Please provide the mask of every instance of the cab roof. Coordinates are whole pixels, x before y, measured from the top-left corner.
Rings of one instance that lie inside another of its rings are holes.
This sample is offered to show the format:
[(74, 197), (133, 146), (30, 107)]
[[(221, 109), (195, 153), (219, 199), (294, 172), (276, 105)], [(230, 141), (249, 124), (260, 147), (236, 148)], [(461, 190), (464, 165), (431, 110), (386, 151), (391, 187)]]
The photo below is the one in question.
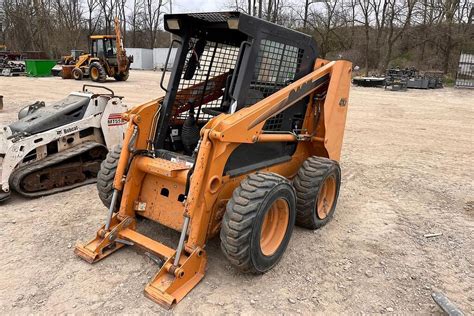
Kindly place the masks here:
[(181, 37), (188, 36), (195, 37), (199, 37), (200, 34), (208, 39), (218, 42), (224, 42), (238, 46), (244, 41), (254, 38), (271, 38), (278, 39), (284, 42), (290, 41), (294, 43), (299, 43), (298, 47), (307, 46), (312, 46), (316, 51), (316, 44), (314, 40), (311, 36), (267, 21), (241, 12), (231, 11), (229, 12), (184, 13), (180, 14), (166, 14), (164, 17), (164, 26), (166, 30)]

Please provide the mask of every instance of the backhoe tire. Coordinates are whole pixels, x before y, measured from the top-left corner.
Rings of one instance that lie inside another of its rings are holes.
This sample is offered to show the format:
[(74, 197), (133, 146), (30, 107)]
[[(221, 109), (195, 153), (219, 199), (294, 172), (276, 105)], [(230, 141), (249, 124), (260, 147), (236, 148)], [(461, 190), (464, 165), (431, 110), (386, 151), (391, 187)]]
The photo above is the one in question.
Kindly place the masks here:
[(232, 197), (227, 204), (226, 211), (223, 218), (220, 235), (222, 251), (231, 263), (240, 270), (253, 273), (263, 273), (274, 267), (280, 260), (288, 244), (293, 231), (296, 213), (296, 191), (287, 179), (277, 174), (257, 172), (248, 176), (234, 191)]
[(297, 200), (296, 205), (296, 225), (314, 230), (320, 228), (328, 223), (332, 218), (335, 211), (340, 188), (341, 178), (341, 170), (339, 164), (335, 161), (326, 158), (313, 156), (307, 159), (300, 168), (296, 176), (293, 180), (293, 184), (296, 190)]
[(101, 164), (100, 169), (97, 175), (97, 186), (99, 197), (104, 205), (109, 208), (114, 190), (113, 185), (115, 175), (121, 151), (122, 147), (121, 145), (117, 145), (112, 148), (108, 153), (105, 160)]
[(128, 79), (129, 75), (129, 71), (127, 69), (127, 71), (123, 73), (119, 73), (114, 76), (115, 80), (118, 81), (126, 81)]
[(104, 67), (98, 62), (92, 62), (89, 68), (89, 75), (92, 81), (97, 82), (105, 82), (107, 77), (107, 74)]
[(83, 79), (83, 75), (84, 75), (82, 70), (79, 68), (74, 68), (72, 71), (72, 77), (76, 80), (81, 80)]

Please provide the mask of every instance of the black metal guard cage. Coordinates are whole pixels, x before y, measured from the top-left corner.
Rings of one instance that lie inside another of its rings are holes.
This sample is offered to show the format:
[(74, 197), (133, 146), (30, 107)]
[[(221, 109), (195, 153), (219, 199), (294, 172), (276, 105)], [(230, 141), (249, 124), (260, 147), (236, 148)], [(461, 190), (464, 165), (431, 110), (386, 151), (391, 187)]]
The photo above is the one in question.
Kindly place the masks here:
[[(294, 81), (306, 75), (312, 71), (317, 52), (314, 40), (309, 36), (239, 12), (216, 12), (212, 13), (198, 13), (165, 15), (165, 29), (179, 37), (179, 45), (163, 103), (155, 141), (155, 148), (163, 148), (164, 142), (169, 133), (169, 126), (182, 124), (192, 108), (195, 113), (196, 120), (200, 126), (219, 113), (229, 113), (251, 105), (265, 98)], [(290, 130), (300, 128), (306, 107), (304, 100), (298, 105), (266, 121), (265, 130)]]

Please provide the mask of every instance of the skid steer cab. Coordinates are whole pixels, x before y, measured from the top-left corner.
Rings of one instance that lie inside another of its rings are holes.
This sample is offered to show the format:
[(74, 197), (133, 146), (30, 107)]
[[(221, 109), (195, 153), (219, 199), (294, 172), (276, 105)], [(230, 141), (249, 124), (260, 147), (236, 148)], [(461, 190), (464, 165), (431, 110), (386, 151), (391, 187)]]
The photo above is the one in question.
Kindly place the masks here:
[(26, 197), (38, 197), (71, 189), (85, 184), (94, 183), (102, 161), (106, 157), (108, 150), (122, 143), (125, 123), (121, 118), (122, 113), (128, 110), (126, 105), (122, 103), (122, 97), (116, 96), (112, 90), (100, 86), (84, 85), (82, 91), (72, 93), (62, 100), (47, 105), (43, 102), (37, 102), (20, 110), (17, 121), (5, 126), (0, 126), (0, 201), (6, 200), (10, 195), (11, 189)]
[[(204, 277), (207, 261), (206, 242), (215, 236), (220, 236), (222, 252), (235, 267), (245, 272), (263, 273), (274, 267), (280, 260), (287, 246), (295, 224), (312, 229), (321, 227), (330, 221), (334, 213), (339, 192), (341, 177), (339, 162), (345, 125), (352, 65), (345, 61), (329, 61), (318, 59), (316, 44), (310, 36), (237, 12), (165, 15), (165, 29), (176, 36), (174, 43), (178, 48), (168, 85), (162, 87), (166, 92), (166, 97), (140, 105), (123, 116), (129, 123), (121, 152), (111, 152), (99, 172), (98, 189), (103, 202), (109, 209), (106, 221), (93, 240), (84, 245), (78, 244), (74, 253), (92, 264), (127, 246), (142, 247), (159, 262), (159, 271), (145, 289), (145, 295), (168, 309), (180, 300)], [(175, 244), (166, 245), (139, 232), (139, 216), (180, 232)]]

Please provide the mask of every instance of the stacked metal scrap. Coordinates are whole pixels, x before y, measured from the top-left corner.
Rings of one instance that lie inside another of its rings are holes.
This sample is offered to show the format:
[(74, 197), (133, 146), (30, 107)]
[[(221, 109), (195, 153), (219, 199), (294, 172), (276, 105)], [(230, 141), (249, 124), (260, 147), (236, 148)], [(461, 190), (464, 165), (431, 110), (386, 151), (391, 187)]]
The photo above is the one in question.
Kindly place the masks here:
[(411, 68), (401, 69), (397, 68), (393, 69), (387, 69), (386, 74), (385, 89), (396, 90), (406, 90), (407, 88), (416, 89), (430, 89), (443, 88), (443, 82), (444, 74), (440, 71), (433, 71), (421, 73), (415, 68), (413, 67)]
[(412, 76), (412, 71), (408, 69), (403, 70), (397, 68), (395, 69), (389, 69), (386, 71), (385, 80), (385, 84), (384, 88), (387, 90), (388, 89), (394, 91), (405, 91), (407, 88), (409, 78)]
[(10, 60), (8, 56), (0, 56), (0, 75), (5, 76), (16, 76), (20, 75), (25, 74), (25, 63), (24, 61), (16, 60)]

